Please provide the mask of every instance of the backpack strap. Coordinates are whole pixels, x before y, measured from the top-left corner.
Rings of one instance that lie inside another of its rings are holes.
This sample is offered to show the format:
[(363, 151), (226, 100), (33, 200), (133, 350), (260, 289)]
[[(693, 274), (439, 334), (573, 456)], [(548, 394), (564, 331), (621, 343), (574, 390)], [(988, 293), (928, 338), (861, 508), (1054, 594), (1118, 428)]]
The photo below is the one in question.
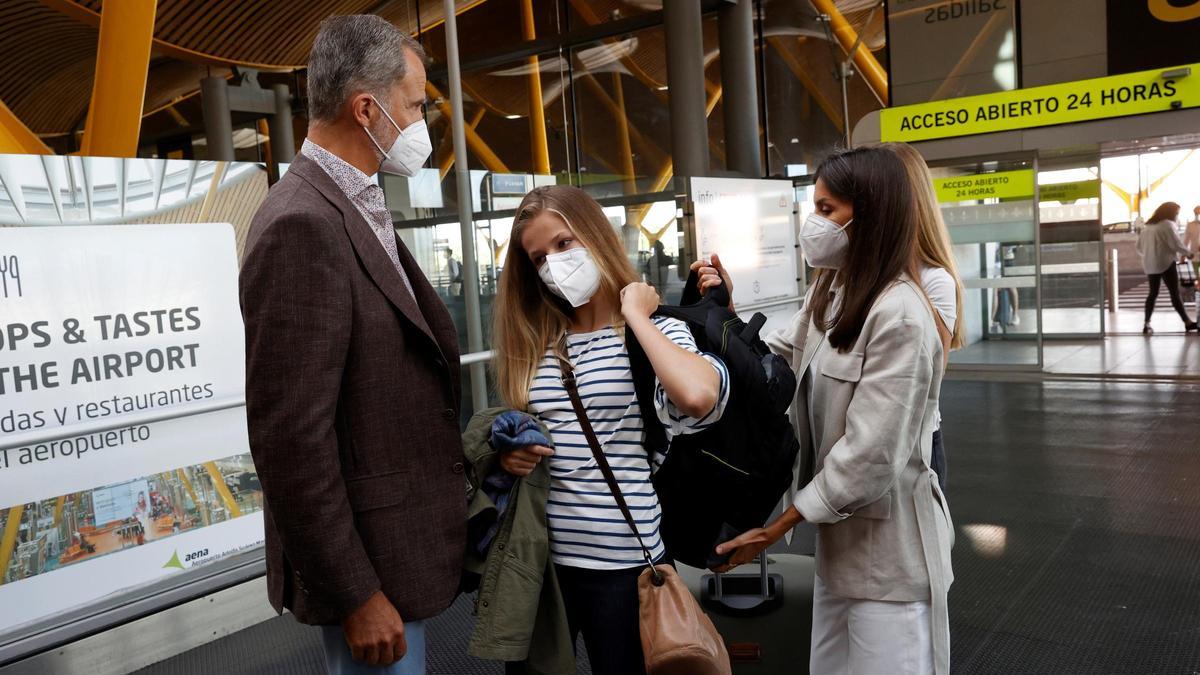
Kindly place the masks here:
[(655, 451), (665, 454), (669, 445), (664, 426), (655, 412), (655, 391), (656, 375), (648, 356), (631, 330), (625, 330), (625, 340), (636, 397), (641, 411), (645, 435), (644, 446), (648, 454), (648, 458), (653, 466)]

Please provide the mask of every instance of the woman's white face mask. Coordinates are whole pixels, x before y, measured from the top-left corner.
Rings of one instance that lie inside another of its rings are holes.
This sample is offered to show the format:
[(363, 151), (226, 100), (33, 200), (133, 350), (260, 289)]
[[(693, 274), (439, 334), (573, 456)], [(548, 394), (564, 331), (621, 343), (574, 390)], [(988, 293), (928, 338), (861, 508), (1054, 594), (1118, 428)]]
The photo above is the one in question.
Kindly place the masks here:
[(588, 303), (600, 286), (600, 272), (588, 249), (580, 247), (558, 253), (548, 254), (538, 270), (539, 277), (552, 293), (568, 301), (572, 306), (577, 308)]
[(848, 250), (848, 237), (845, 231), (853, 219), (840, 226), (834, 221), (813, 212), (805, 221), (800, 230), (799, 241), (803, 254), (810, 267), (824, 269), (838, 269), (843, 266)]

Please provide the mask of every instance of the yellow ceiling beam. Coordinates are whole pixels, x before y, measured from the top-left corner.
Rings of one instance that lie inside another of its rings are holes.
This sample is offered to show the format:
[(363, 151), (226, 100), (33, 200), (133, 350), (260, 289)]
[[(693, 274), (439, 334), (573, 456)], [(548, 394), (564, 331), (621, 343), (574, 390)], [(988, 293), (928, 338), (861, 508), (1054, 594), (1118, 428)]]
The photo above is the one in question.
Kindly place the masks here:
[[(529, 104), (529, 119), (532, 157), (535, 173), (545, 175), (550, 174), (550, 164), (544, 112), (544, 102), (540, 78), (539, 60), (537, 56), (532, 56), (527, 60), (530, 67), (528, 96)], [(522, 0), (521, 13), (523, 40), (530, 41), (536, 39), (535, 20), (533, 11), (532, 0)]]
[[(465, 127), (465, 133), (468, 147), (482, 162), (489, 171), (504, 173), (510, 173), (509, 169), (473, 128)], [(435, 105), (449, 121), (453, 115), (448, 100), (434, 84), (427, 82), (426, 87), (427, 96), (433, 101)]]
[(858, 34), (836, 6), (834, 0), (812, 0), (814, 7), (820, 12), (829, 17), (833, 34), (845, 52), (849, 53), (853, 49), (851, 56), (862, 75), (879, 100), (886, 105), (889, 101), (888, 76), (886, 71), (870, 51), (859, 40)]
[[(453, 137), (448, 128), (437, 153), (438, 159), (440, 179), (445, 179), (453, 165), (455, 160), (452, 144)], [(468, 120), (467, 128), (475, 130), (488, 110), (481, 105), (475, 112), (471, 120)]]
[(0, 153), (23, 154), (54, 154), (52, 150), (35, 134), (0, 100)]
[(157, 5), (157, 0), (123, 0), (104, 3), (100, 23), (95, 75), (90, 104), (81, 149), (84, 156), (136, 157), (138, 147)]

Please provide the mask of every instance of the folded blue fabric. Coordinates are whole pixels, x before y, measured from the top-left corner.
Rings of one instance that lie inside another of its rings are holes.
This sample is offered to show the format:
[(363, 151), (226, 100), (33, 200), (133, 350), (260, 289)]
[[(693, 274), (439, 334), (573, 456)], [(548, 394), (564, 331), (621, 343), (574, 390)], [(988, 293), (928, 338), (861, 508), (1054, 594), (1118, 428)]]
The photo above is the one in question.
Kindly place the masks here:
[(493, 448), (501, 452), (513, 450), (530, 445), (541, 445), (547, 447), (553, 447), (551, 442), (542, 434), (538, 425), (534, 418), (525, 413), (517, 411), (509, 411), (499, 415), (494, 419), (491, 430), (490, 443)]
[[(491, 446), (499, 452), (507, 452), (531, 445), (553, 447), (552, 442), (543, 435), (536, 421), (528, 414), (517, 411), (508, 411), (497, 416), (493, 422), (489, 442)], [(477, 550), (481, 555), (486, 551), (497, 533), (510, 497), (512, 488), (518, 478), (499, 468), (497, 463), (497, 469), (484, 479), (482, 488), (496, 506), (496, 519), (476, 543)]]

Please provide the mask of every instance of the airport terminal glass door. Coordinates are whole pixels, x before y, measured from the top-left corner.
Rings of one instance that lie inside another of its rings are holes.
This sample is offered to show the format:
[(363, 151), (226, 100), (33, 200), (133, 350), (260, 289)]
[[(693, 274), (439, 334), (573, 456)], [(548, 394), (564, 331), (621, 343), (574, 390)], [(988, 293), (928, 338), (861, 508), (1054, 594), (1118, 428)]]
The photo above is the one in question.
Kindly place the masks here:
[(1064, 159), (1040, 159), (1037, 173), (1041, 262), (1040, 280), (1042, 299), (1043, 330), (1046, 338), (1071, 338), (1100, 339), (1104, 330), (1104, 266), (1100, 203), (1100, 161), (1098, 156)]
[(959, 319), (965, 327), (967, 346), (951, 354), (950, 366), (969, 369), (1006, 369), (1039, 370), (1042, 362), (1041, 258), (1036, 201), (1036, 159), (1031, 154), (995, 159), (957, 160), (950, 164), (931, 168), (936, 191), (950, 235), (955, 259), (965, 288)]

